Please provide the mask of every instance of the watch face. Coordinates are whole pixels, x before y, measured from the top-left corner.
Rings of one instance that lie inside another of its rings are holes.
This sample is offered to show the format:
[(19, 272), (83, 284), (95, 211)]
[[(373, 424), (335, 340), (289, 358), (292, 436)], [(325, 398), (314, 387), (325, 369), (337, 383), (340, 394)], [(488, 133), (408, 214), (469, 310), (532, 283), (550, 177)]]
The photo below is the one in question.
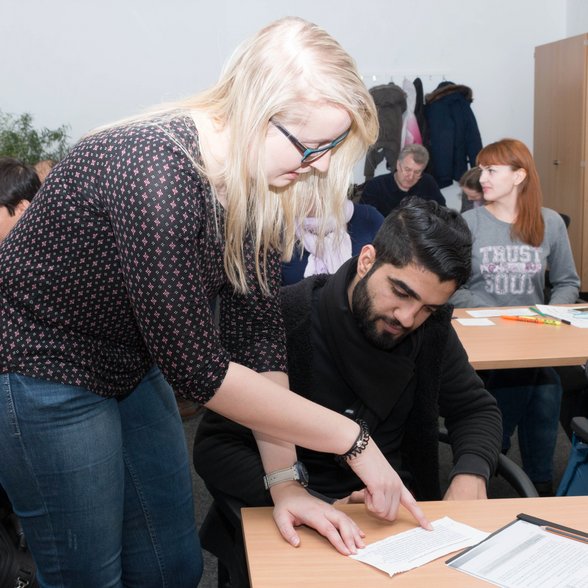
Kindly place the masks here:
[(304, 464), (299, 461), (294, 464), (298, 475), (298, 481), (303, 487), (307, 487), (309, 482), (309, 478), (307, 470)]

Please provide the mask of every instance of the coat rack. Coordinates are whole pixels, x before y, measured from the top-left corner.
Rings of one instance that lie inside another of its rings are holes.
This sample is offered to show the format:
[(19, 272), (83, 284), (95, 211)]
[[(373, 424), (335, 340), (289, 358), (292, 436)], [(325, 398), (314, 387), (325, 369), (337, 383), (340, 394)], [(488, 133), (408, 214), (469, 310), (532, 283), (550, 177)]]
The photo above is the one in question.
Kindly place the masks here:
[(433, 91), (442, 82), (452, 78), (447, 71), (419, 71), (415, 69), (408, 69), (406, 70), (397, 70), (385, 72), (362, 72), (360, 75), (365, 84), (368, 88), (392, 82), (401, 87), (402, 83), (405, 78), (412, 82), (417, 77), (421, 79), (425, 93)]

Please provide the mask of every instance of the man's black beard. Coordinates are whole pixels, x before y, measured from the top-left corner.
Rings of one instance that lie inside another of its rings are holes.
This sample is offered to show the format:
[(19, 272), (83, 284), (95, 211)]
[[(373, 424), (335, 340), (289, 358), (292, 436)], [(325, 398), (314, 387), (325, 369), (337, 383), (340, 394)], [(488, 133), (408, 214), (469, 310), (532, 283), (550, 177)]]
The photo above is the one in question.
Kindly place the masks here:
[[(374, 346), (383, 350), (389, 350), (396, 346), (408, 333), (397, 320), (386, 317), (382, 315), (375, 315), (370, 297), (367, 289), (368, 281), (371, 271), (366, 276), (357, 283), (352, 295), (352, 313), (359, 329), (367, 340)], [(377, 320), (382, 320), (389, 325), (404, 330), (400, 335), (394, 335), (386, 331), (379, 332), (377, 328)]]

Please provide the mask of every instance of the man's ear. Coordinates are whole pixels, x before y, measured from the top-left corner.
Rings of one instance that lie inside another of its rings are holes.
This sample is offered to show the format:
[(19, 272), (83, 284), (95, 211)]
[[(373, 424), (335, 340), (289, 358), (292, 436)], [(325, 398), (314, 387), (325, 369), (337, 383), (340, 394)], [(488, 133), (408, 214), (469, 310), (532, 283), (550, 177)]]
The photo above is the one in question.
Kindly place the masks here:
[(363, 246), (360, 253), (358, 257), (357, 266), (357, 276), (361, 279), (369, 272), (376, 260), (376, 253), (375, 249), (372, 244), (368, 244)]

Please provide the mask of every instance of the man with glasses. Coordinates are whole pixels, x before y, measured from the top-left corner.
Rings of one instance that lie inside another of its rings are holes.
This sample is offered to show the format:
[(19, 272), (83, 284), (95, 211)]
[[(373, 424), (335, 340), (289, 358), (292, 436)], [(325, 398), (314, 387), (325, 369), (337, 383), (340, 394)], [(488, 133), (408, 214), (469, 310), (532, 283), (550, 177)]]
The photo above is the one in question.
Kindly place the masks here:
[(378, 176), (365, 183), (360, 202), (374, 206), (383, 216), (387, 216), (392, 210), (398, 206), (405, 196), (418, 196), (426, 200), (433, 200), (445, 206), (446, 201), (432, 175), (423, 172), (429, 161), (429, 154), (426, 148), (418, 144), (412, 144), (404, 147), (399, 153), (395, 172)]

